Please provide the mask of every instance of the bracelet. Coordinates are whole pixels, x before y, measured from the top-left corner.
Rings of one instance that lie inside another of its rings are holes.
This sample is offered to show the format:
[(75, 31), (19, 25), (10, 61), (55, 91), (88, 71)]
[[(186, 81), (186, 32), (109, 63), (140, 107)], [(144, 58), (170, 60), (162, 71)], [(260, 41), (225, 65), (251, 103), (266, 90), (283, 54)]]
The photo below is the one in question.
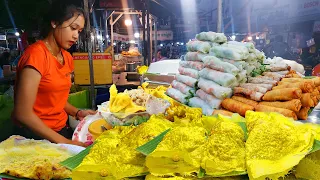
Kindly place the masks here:
[(82, 110), (79, 110), (77, 111), (75, 116), (76, 120), (79, 120), (78, 115), (78, 113)]

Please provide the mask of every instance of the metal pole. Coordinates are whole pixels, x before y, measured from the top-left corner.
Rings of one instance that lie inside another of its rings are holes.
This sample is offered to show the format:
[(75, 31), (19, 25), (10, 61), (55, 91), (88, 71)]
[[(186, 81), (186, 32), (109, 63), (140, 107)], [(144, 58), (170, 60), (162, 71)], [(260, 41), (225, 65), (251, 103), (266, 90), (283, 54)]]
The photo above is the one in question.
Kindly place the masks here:
[(148, 48), (148, 54), (147, 65), (149, 65), (151, 61), (152, 57), (150, 43), (150, 38), (151, 40), (150, 35), (150, 13), (149, 8), (150, 10), (149, 5), (149, 0), (146, 0), (147, 10), (147, 15), (146, 13), (147, 17), (147, 43), (149, 47)]
[(151, 64), (152, 60), (153, 48), (153, 36), (152, 23), (153, 25), (152, 21), (153, 19), (151, 15), (150, 20), (150, 33), (149, 31), (150, 35), (150, 56), (151, 54), (149, 61), (148, 60), (149, 64)]
[(113, 25), (113, 18), (111, 15), (110, 20), (110, 24), (111, 28), (110, 33), (111, 38), (110, 36), (111, 40), (111, 51), (113, 61), (114, 59), (114, 40)]
[(146, 37), (145, 26), (146, 28), (145, 18), (146, 14), (144, 9), (142, 12), (142, 18), (143, 34), (143, 40), (142, 38), (143, 44), (143, 51), (144, 61), (144, 65), (148, 65), (147, 62), (147, 48), (146, 41)]
[(95, 95), (94, 78), (93, 60), (92, 53), (92, 46), (91, 29), (90, 23), (89, 10), (89, 5), (88, 0), (84, 0), (84, 10), (87, 18), (86, 22), (87, 20), (86, 26), (87, 24), (86, 31), (88, 46), (88, 57), (89, 63), (90, 81), (90, 95), (91, 99), (92, 109), (96, 109)]
[(7, 30), (5, 30), (6, 43), (6, 48), (8, 48), (8, 41), (7, 34)]
[(217, 13), (217, 32), (218, 32), (220, 33), (222, 29), (222, 0), (218, 0), (218, 6), (217, 10), (218, 8)]
[(157, 60), (157, 50), (158, 52), (157, 47), (157, 18), (155, 18), (154, 21), (154, 32), (155, 36), (154, 41), (154, 51), (155, 55), (154, 53), (155, 57), (154, 56), (155, 60), (156, 62)]

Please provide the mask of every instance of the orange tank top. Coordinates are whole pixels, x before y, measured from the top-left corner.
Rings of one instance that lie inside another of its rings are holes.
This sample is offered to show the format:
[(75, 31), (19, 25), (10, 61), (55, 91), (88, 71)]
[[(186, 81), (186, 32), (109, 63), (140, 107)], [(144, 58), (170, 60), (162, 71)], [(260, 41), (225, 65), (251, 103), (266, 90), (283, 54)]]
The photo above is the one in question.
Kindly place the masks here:
[(33, 108), (35, 113), (47, 126), (56, 131), (60, 131), (64, 126), (65, 128), (68, 116), (64, 109), (67, 102), (71, 86), (71, 74), (74, 69), (73, 59), (69, 52), (62, 50), (62, 54), (64, 58), (64, 65), (61, 65), (56, 59), (50, 52), (46, 46), (43, 41), (38, 41), (27, 48), (21, 57), (18, 64), (17, 71), (17, 77), (19, 76), (19, 72), (21, 72), (26, 66), (30, 66), (36, 69), (42, 76), (40, 81), (36, 98)]

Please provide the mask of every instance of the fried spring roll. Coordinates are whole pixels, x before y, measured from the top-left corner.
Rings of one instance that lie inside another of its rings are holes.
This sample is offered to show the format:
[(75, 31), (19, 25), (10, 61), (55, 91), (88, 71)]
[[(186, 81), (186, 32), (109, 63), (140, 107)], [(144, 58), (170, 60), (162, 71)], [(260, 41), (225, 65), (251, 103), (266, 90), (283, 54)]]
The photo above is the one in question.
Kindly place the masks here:
[(234, 89), (234, 93), (235, 95), (240, 94), (245, 96), (255, 101), (261, 101), (261, 99), (263, 95), (262, 93), (251, 90), (245, 88), (239, 87), (235, 87)]
[(273, 102), (268, 102), (264, 101), (259, 103), (259, 104), (269, 106), (280, 108), (282, 108), (294, 111), (295, 112), (299, 112), (300, 108), (301, 110), (302, 105), (301, 101), (298, 99), (293, 99), (293, 100), (282, 102), (277, 101)]
[(292, 88), (299, 88), (301, 89), (303, 93), (307, 93), (312, 92), (314, 88), (313, 87), (311, 83), (309, 82), (305, 82), (289, 83), (279, 82), (279, 85), (274, 87), (273, 88), (273, 89), (277, 89)]
[(296, 78), (283, 78), (281, 82), (298, 83), (296, 82), (309, 82), (316, 86), (318, 85), (315, 84), (315, 80), (311, 79)]
[(308, 113), (310, 109), (310, 107), (302, 107), (300, 111), (298, 112), (296, 112), (296, 114), (299, 120), (306, 120), (308, 117)]
[(254, 107), (241, 102), (237, 101), (233, 99), (227, 98), (222, 101), (222, 107), (232, 112), (234, 112), (240, 114), (241, 116), (245, 116), (246, 111), (250, 110), (254, 110)]
[(214, 110), (212, 115), (221, 114), (226, 116), (230, 116), (230, 118), (233, 114), (234, 113), (226, 110)]
[(256, 106), (255, 111), (262, 112), (277, 112), (287, 117), (291, 117), (296, 120), (297, 120), (297, 116), (296, 115), (293, 111), (286, 109), (274, 107), (263, 105), (260, 104)]
[(312, 93), (311, 94), (311, 95), (316, 96), (320, 94), (318, 90), (319, 89), (314, 89)]
[(314, 106), (310, 106), (313, 107), (317, 106), (318, 102), (318, 100), (316, 96), (312, 96), (311, 94), (311, 97), (314, 103)]
[(232, 100), (233, 99), (240, 102), (250, 105), (254, 107), (259, 104), (259, 103), (253, 100), (245, 98), (246, 97), (236, 96), (232, 96)]
[(305, 107), (314, 107), (314, 103), (312, 97), (311, 99), (311, 94), (309, 93), (303, 93), (300, 100), (301, 100), (302, 106)]
[(283, 89), (277, 89), (269, 91), (264, 95), (262, 99), (265, 101), (286, 101), (294, 99), (300, 99), (302, 94), (302, 92), (300, 88), (287, 88)]
[(320, 86), (319, 86), (317, 88), (320, 92)]

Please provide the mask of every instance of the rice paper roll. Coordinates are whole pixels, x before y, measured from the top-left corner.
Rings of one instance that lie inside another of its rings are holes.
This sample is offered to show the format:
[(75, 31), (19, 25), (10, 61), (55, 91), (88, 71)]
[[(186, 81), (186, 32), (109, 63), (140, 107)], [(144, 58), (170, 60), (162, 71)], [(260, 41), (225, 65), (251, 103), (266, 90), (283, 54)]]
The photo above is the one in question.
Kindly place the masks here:
[(218, 71), (207, 68), (205, 68), (199, 72), (199, 76), (203, 78), (205, 78), (213, 81), (222, 86), (227, 87), (233, 84), (237, 80), (235, 76), (231, 74), (227, 73), (225, 73)]
[(268, 69), (273, 72), (285, 71), (289, 70), (289, 66), (287, 64), (283, 63), (273, 63), (275, 64), (271, 64), (266, 67)]
[(280, 74), (281, 75), (286, 75), (290, 72), (287, 70), (283, 71), (277, 71), (276, 73)]
[(240, 87), (254, 91), (259, 92), (263, 94), (264, 94), (269, 90), (266, 88), (262, 87), (258, 84), (253, 85), (241, 84), (240, 83)]
[(207, 103), (210, 107), (215, 109), (219, 109), (221, 104), (221, 99), (216, 98), (215, 96), (211, 95), (200, 89), (196, 91), (196, 96), (198, 97)]
[(277, 74), (279, 73), (269, 72), (264, 72), (262, 75), (269, 77), (270, 77), (274, 80), (279, 81), (284, 77), (285, 77), (285, 75)]
[(301, 100), (302, 106), (305, 107), (314, 107), (315, 105), (312, 98), (311, 97), (311, 93), (303, 93), (300, 100)]
[(194, 98), (190, 98), (189, 101), (189, 106), (194, 107), (198, 107), (202, 109), (202, 113), (205, 115), (212, 115), (212, 114), (214, 110), (212, 107), (211, 107), (204, 101), (198, 97), (192, 97)]
[(246, 54), (249, 54), (249, 52), (247, 48), (243, 46), (234, 45), (234, 44), (225, 43), (220, 46), (222, 46), (232, 48), (237, 49)]
[(196, 35), (196, 39), (200, 41), (209, 41), (218, 43), (222, 43), (227, 42), (227, 37), (223, 34), (225, 33), (219, 33), (208, 31), (210, 32), (202, 32)]
[(178, 90), (174, 88), (168, 88), (166, 92), (168, 96), (169, 96), (174, 99), (180, 102), (181, 103), (186, 104), (187, 102), (187, 97), (189, 97), (185, 94), (184, 94)]
[(249, 52), (255, 52), (255, 48), (253, 43), (249, 42), (243, 42), (233, 41), (229, 41), (228, 44), (231, 44), (239, 46), (243, 46), (247, 48)]
[(262, 62), (260, 63), (264, 62), (265, 58), (265, 54), (262, 52), (256, 49), (255, 50), (254, 52), (259, 62)]
[(199, 71), (194, 69), (189, 68), (179, 67), (178, 70), (181, 75), (184, 75), (197, 79), (199, 78)]
[(243, 79), (247, 77), (246, 75), (246, 71), (244, 70), (242, 71), (235, 76), (238, 82), (239, 82)]
[(240, 87), (246, 88), (249, 87), (255, 87), (259, 88), (260, 87), (267, 89), (267, 91), (272, 89), (273, 85), (271, 84), (260, 84), (246, 83), (242, 83), (244, 84), (240, 84)]
[(184, 57), (184, 61), (202, 61), (203, 58), (207, 56), (209, 56), (209, 54), (205, 54), (198, 52), (187, 52), (185, 56)]
[(220, 59), (223, 61), (229, 63), (237, 67), (239, 70), (240, 71), (244, 70), (249, 64), (247, 62), (243, 61), (236, 61), (223, 58)]
[(295, 112), (292, 111), (287, 109), (274, 107), (263, 105), (260, 104), (256, 106), (255, 111), (260, 112), (277, 112), (287, 117), (290, 117), (294, 119), (295, 120), (297, 120), (297, 116), (296, 116)]
[(195, 89), (180, 82), (176, 80), (174, 80), (171, 84), (172, 87), (178, 90), (184, 94), (188, 95), (193, 94), (195, 94)]
[(200, 78), (198, 83), (198, 87), (207, 93), (213, 95), (218, 98), (221, 99), (228, 98), (226, 97), (231, 97), (232, 91), (232, 89), (227, 87), (223, 87), (216, 83), (212, 81), (208, 80), (204, 78)]
[(273, 89), (277, 89), (292, 88), (299, 88), (301, 89), (303, 93), (309, 93), (313, 92), (313, 87), (311, 83), (307, 82), (303, 82), (291, 83), (279, 82), (278, 86), (273, 87)]
[(254, 107), (259, 104), (258, 103), (258, 102), (255, 101), (244, 97), (238, 96), (232, 96), (232, 100), (233, 99), (240, 102), (250, 105)]
[(259, 104), (269, 106), (281, 108), (287, 109), (291, 110), (295, 112), (299, 112), (302, 106), (302, 104), (300, 100), (298, 99), (293, 99), (293, 100), (281, 102), (279, 101), (270, 102), (264, 101), (259, 103)]
[(204, 64), (203, 62), (199, 61), (180, 61), (179, 63), (181, 67), (189, 68), (194, 69), (199, 71), (203, 69), (205, 65)]
[(213, 114), (211, 115), (216, 115), (220, 114), (226, 116), (232, 117), (233, 116), (233, 112), (225, 110), (214, 110)]
[(308, 113), (310, 109), (310, 107), (302, 107), (300, 111), (298, 112), (296, 112), (296, 114), (299, 120), (307, 120), (308, 116)]
[(209, 53), (209, 51), (211, 47), (210, 43), (209, 42), (197, 41), (189, 41), (186, 45), (188, 51), (196, 52)]
[(247, 57), (246, 62), (255, 63), (253, 62), (258, 62), (257, 59), (257, 58), (256, 54), (252, 53), (249, 53), (248, 58)]
[(183, 75), (177, 74), (175, 77), (176, 80), (185, 84), (191, 87), (195, 88), (197, 81), (197, 79), (187, 76)]
[(234, 90), (234, 94), (237, 95), (242, 95), (251, 99), (252, 100), (257, 101), (261, 101), (261, 100), (263, 96), (263, 94), (259, 92), (244, 88), (240, 87), (235, 87)]
[(244, 103), (237, 101), (233, 99), (228, 98), (223, 100), (221, 105), (222, 105), (223, 108), (229, 110), (229, 111), (237, 113), (244, 117), (246, 112), (247, 111), (252, 110), (253, 112), (254, 108), (254, 107)]
[(239, 73), (239, 69), (235, 66), (234, 65), (227, 62), (225, 62), (214, 56), (208, 56), (204, 58), (203, 57), (203, 61), (205, 66), (217, 71), (219, 71), (232, 74), (235, 75)]
[(263, 96), (263, 100), (266, 101), (286, 101), (294, 99), (300, 99), (302, 95), (302, 92), (300, 88), (287, 88), (283, 89), (277, 89), (269, 91)]
[(257, 68), (255, 67), (257, 66), (251, 65), (249, 64), (245, 69), (247, 72), (247, 76), (251, 76), (252, 71)]
[(258, 84), (267, 84), (276, 85), (277, 83), (277, 81), (265, 79), (263, 78), (253, 77), (249, 77), (248, 80), (249, 83)]
[(248, 53), (247, 51), (242, 51), (239, 49), (233, 48), (222, 46), (215, 46), (210, 49), (210, 53), (208, 54), (223, 58), (229, 59), (236, 60), (240, 61), (241, 60), (247, 59), (249, 54)]

